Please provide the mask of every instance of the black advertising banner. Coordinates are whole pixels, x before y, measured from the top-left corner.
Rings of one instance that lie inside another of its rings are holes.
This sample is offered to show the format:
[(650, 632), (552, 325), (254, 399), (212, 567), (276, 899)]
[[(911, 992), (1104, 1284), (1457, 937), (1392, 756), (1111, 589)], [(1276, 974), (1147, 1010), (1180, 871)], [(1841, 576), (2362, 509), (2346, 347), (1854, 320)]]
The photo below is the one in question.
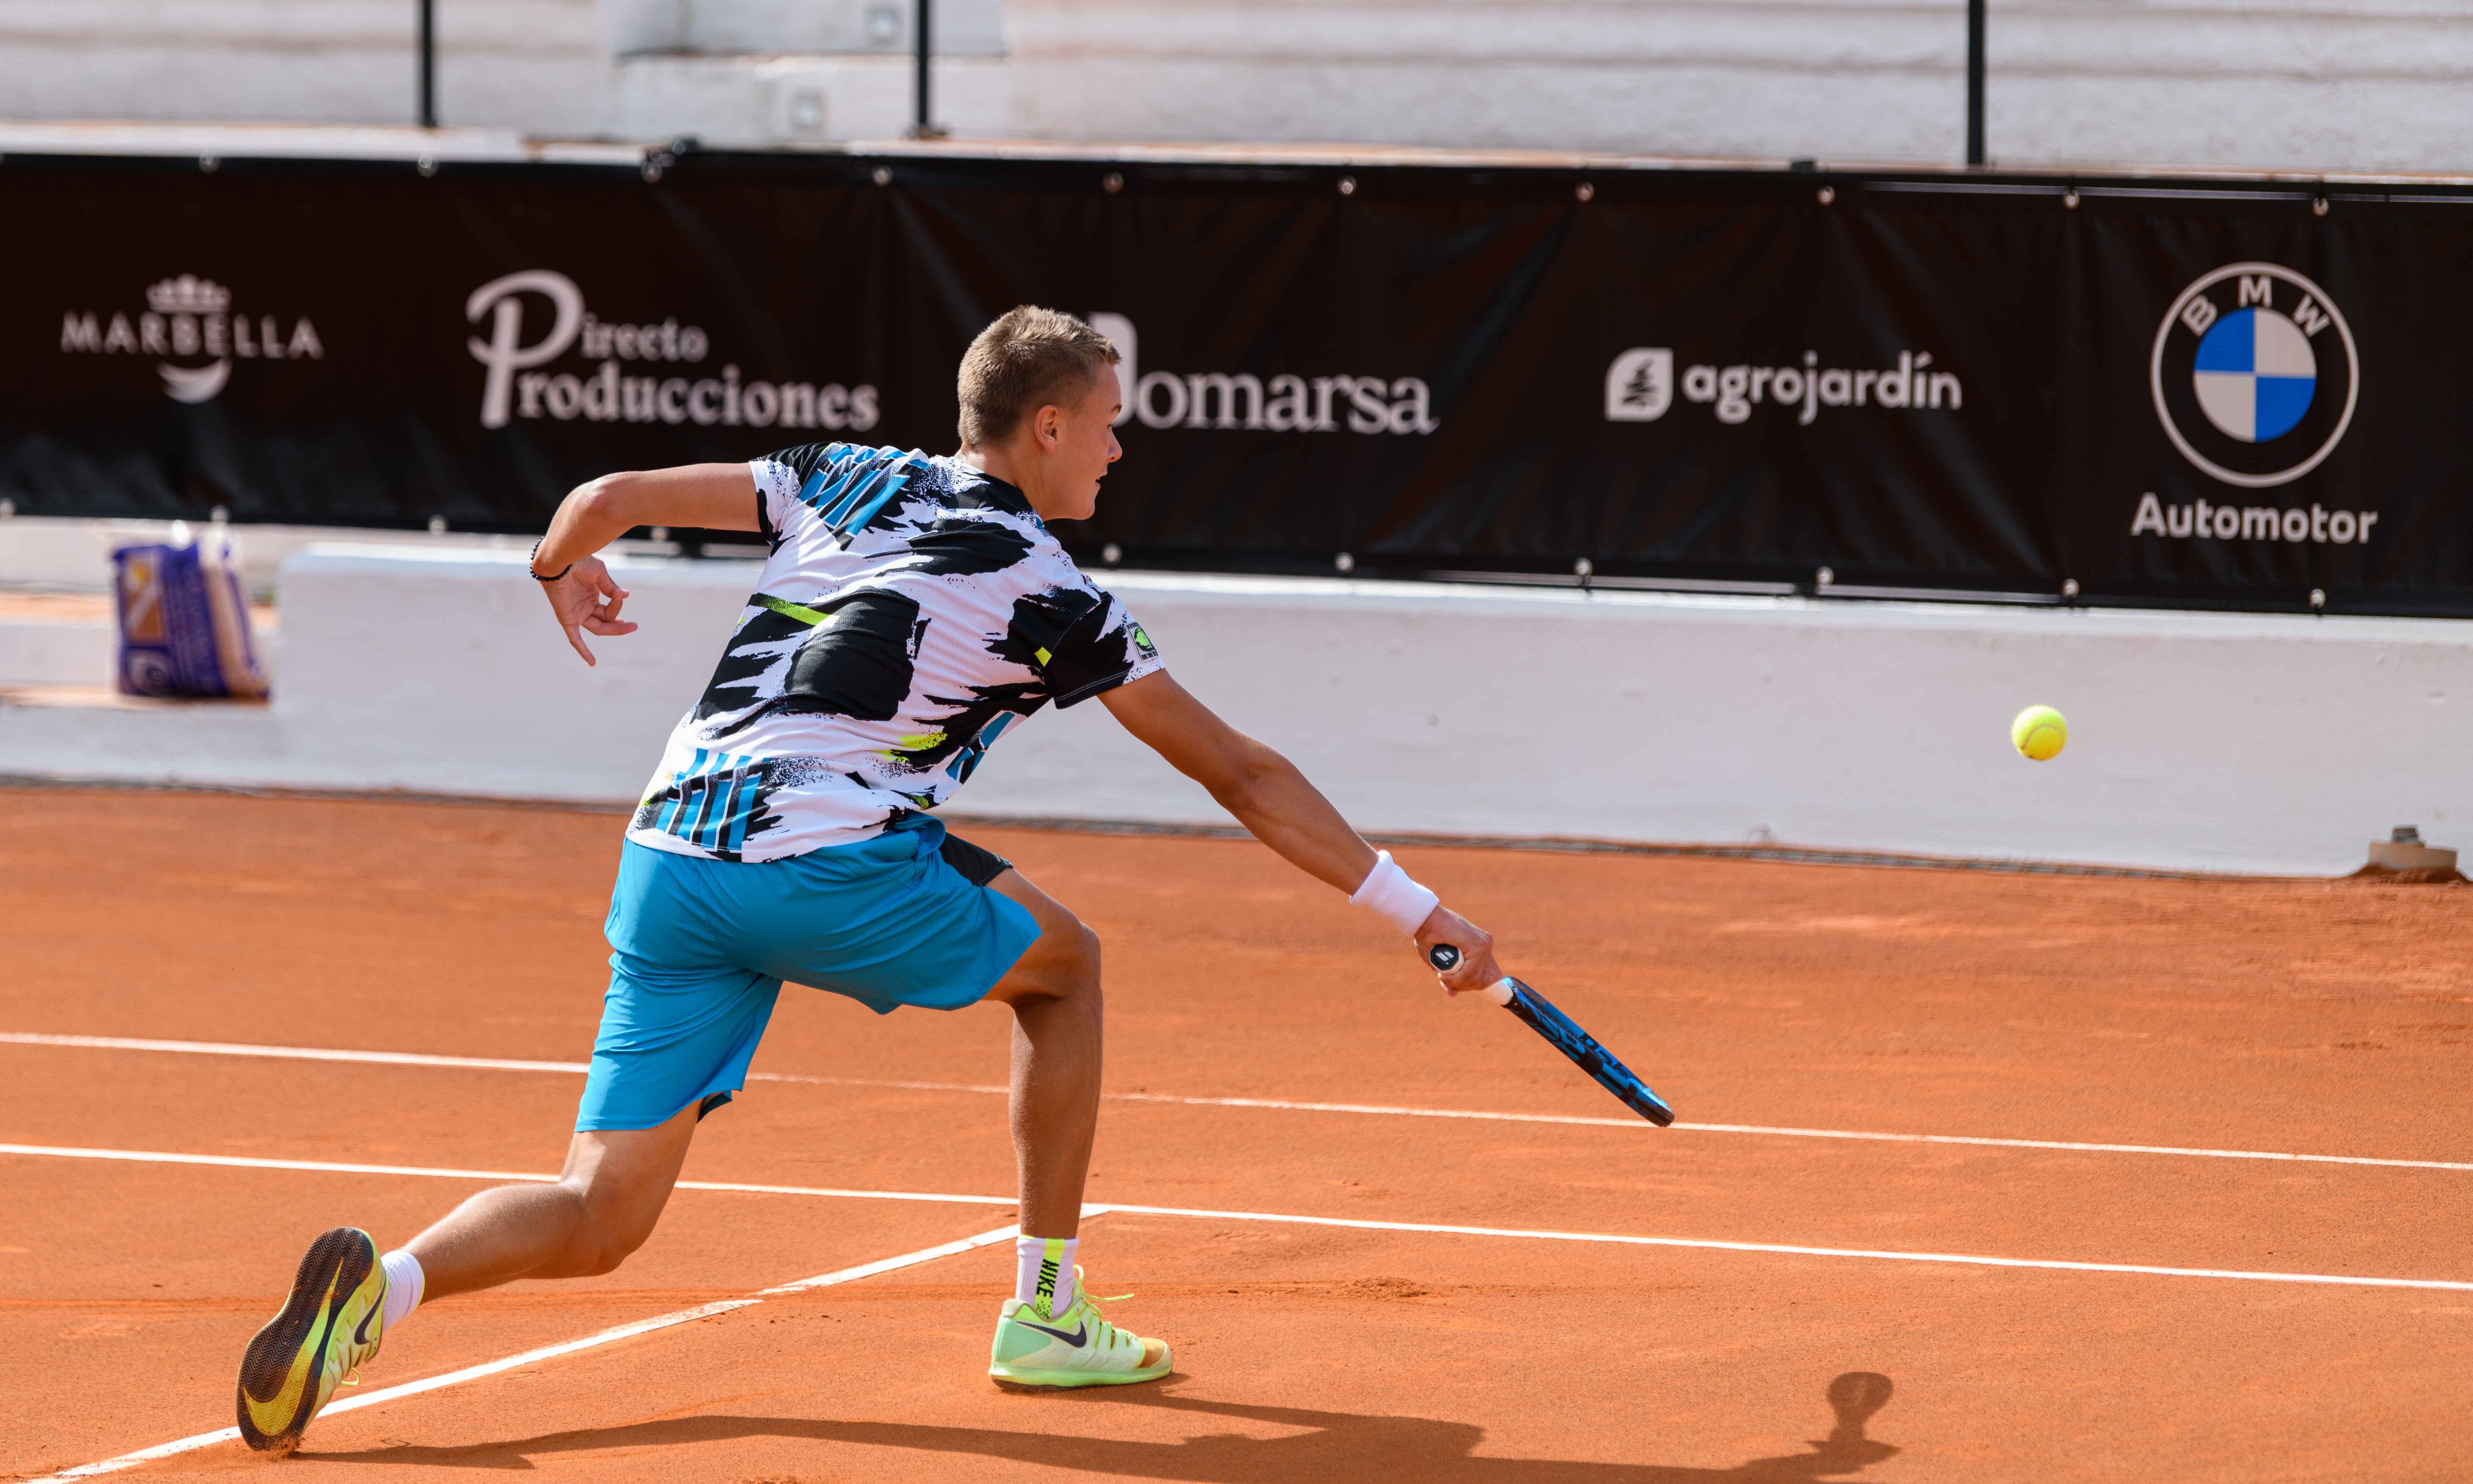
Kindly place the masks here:
[(38, 171), (10, 160), (0, 185), (12, 220), (51, 224), (12, 251), (47, 301), (0, 308), (13, 352), (0, 414), (0, 488), (22, 511), (192, 516), (223, 505), (236, 521), (420, 525), (439, 515), (457, 528), (537, 529), (571, 485), (609, 469), (743, 457), (788, 441), (873, 435), (884, 414), (873, 370), (892, 361), (883, 197), (856, 190), (740, 191), (691, 203), (616, 171), (421, 180), (411, 169), (195, 173)]
[(2473, 194), (2400, 187), (2322, 196), (2284, 183), (1878, 174), (1510, 170), (689, 154), (650, 167), (127, 160), (11, 157), (0, 163), (0, 204), (11, 221), (17, 293), (0, 307), (0, 492), (22, 514), (201, 517), (217, 506), (245, 521), (537, 530), (569, 487), (609, 469), (747, 457), (815, 439), (952, 447), (954, 363), (986, 320), (1024, 300), (1084, 314), (1124, 352), (1123, 459), (1073, 546), (1095, 559), (1204, 568), (1734, 584), (1898, 589), (2284, 609), (2473, 614), (2473, 454), (2457, 432), (2468, 378), (2454, 347), (2473, 316)]

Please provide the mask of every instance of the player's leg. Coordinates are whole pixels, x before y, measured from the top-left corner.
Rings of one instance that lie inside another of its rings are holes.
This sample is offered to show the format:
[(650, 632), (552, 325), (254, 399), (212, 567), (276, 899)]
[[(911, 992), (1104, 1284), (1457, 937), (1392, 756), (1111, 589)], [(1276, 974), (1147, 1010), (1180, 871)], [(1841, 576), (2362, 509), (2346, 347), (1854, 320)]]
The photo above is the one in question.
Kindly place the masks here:
[(690, 877), (721, 866), (629, 846), (622, 861), (609, 923), (612, 974), (565, 1168), (557, 1182), (497, 1187), (474, 1195), (407, 1246), (380, 1256), (367, 1233), (337, 1227), (318, 1238), (302, 1260), (283, 1309), (252, 1339), (243, 1358), (236, 1403), (244, 1440), (259, 1450), (290, 1452), (316, 1413), (419, 1302), (530, 1277), (582, 1277), (612, 1270), (649, 1235), (673, 1187), (698, 1119), (738, 1090), (779, 993), (779, 978), (739, 967), (713, 949), (716, 920), (727, 918), (731, 905)]
[(493, 1286), (518, 1279), (590, 1276), (612, 1271), (648, 1237), (675, 1183), (702, 1107), (694, 1103), (653, 1128), (576, 1133), (559, 1182), (494, 1187), (473, 1195), (401, 1249), (380, 1257), (368, 1233), (340, 1227), (320, 1236), (304, 1257), (283, 1309), (252, 1338), (242, 1361), (237, 1399), (238, 1424), (252, 1448), (286, 1454), (298, 1446), (302, 1429), (359, 1366), (374, 1357), (386, 1333), (422, 1301)]
[(1118, 1328), (1104, 1318), (1078, 1281), (1078, 1219), (1096, 1125), (1103, 1044), (1103, 1004), (1099, 940), (1077, 917), (1009, 868), (985, 883), (1029, 912), (1041, 934), (987, 995), (1008, 1006), (1015, 1018), (1012, 1053), (1011, 1123), (1017, 1154), (1021, 1222), (1016, 1297), (1002, 1307), (992, 1350), (991, 1376), (1002, 1384), (1044, 1388), (1140, 1382), (1165, 1376), (1173, 1364), (1167, 1344)]
[(1012, 1011), (1011, 1124), (1017, 1158), (1022, 1230), (1064, 1238), (1075, 1238), (1099, 1104), (1103, 1028), (1099, 940), (1077, 917), (1010, 868), (987, 883), (1026, 909), (1040, 926), (1040, 937), (987, 995)]
[(424, 1300), (483, 1289), (524, 1278), (549, 1279), (596, 1276), (612, 1271), (650, 1236), (675, 1184), (702, 1110), (692, 1104), (654, 1129), (592, 1130), (575, 1133), (559, 1182), (500, 1186), (473, 1195), (406, 1246), (420, 1267)]
[(764, 868), (672, 857), (631, 844), (623, 860), (607, 933), (612, 945), (611, 983), (564, 1167), (557, 1183), (502, 1186), (477, 1193), (405, 1248), (424, 1299), (472, 1291), (520, 1279), (595, 1276), (612, 1271), (649, 1237), (672, 1191), (699, 1119), (735, 1095), (778, 997), (779, 978), (728, 962), (712, 943), (732, 914), (725, 896), (697, 888)]

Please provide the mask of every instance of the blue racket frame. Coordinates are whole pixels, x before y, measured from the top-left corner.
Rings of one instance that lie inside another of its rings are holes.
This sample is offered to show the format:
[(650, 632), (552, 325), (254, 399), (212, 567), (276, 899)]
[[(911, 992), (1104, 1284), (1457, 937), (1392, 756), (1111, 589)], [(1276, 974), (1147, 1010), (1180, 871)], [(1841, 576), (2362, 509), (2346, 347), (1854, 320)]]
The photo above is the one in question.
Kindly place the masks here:
[[(1674, 1111), (1603, 1046), (1535, 990), (1519, 979), (1505, 975), (1495, 988), (1508, 987), (1509, 996), (1503, 1006), (1644, 1119), (1663, 1128), (1674, 1123)], [(1437, 944), (1428, 952), (1428, 960), (1436, 970), (1447, 972), (1459, 964), (1462, 950), (1449, 944)]]
[(1653, 1124), (1663, 1127), (1674, 1123), (1674, 1111), (1596, 1040), (1531, 987), (1514, 977), (1506, 979), (1513, 993), (1505, 1008), (1554, 1046), (1631, 1110)]

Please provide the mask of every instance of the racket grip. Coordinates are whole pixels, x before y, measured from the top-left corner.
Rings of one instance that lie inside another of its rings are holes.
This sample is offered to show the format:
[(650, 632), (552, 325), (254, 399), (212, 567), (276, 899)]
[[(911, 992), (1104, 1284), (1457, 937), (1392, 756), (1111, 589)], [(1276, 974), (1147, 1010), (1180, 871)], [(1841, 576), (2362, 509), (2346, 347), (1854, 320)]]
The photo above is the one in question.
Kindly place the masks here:
[[(1458, 965), (1462, 957), (1461, 949), (1448, 944), (1437, 944), (1428, 953), (1428, 961), (1437, 971), (1447, 972)], [(1518, 987), (1507, 974), (1481, 992), (1498, 1006), (1509, 1008)]]

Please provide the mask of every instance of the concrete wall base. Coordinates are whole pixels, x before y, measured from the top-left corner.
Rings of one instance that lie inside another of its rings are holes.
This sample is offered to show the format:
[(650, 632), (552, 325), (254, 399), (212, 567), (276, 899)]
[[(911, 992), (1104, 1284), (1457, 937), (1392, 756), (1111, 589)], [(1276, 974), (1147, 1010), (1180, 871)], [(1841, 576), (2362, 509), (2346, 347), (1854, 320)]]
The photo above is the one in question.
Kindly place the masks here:
[[(2473, 814), (2473, 776), (2451, 742), (2473, 697), (2473, 625), (2446, 621), (1978, 608), (1115, 572), (1106, 576), (1160, 642), (1174, 674), (1237, 726), (1289, 754), (1360, 827), (1383, 831), (1811, 847), (2213, 871), (2333, 874), (2358, 866), (2363, 841), (2410, 821), (2439, 846)], [(285, 652), (273, 707), (242, 719), (202, 708), (67, 714), (66, 707), (0, 707), (0, 773), (606, 802), (637, 798), (670, 726), (699, 693), (758, 572), (754, 562), (620, 560), (638, 634), (592, 641), (602, 664), (587, 669), (567, 650), (519, 569), (521, 552), (316, 545), (291, 557), (281, 573)], [(980, 816), (1226, 824), (1217, 806), (1088, 703), (1009, 734), (954, 807)], [(2057, 705), (2074, 724), (2071, 748), (2052, 763), (2028, 763), (2007, 747), (2007, 718), (2029, 702)]]

